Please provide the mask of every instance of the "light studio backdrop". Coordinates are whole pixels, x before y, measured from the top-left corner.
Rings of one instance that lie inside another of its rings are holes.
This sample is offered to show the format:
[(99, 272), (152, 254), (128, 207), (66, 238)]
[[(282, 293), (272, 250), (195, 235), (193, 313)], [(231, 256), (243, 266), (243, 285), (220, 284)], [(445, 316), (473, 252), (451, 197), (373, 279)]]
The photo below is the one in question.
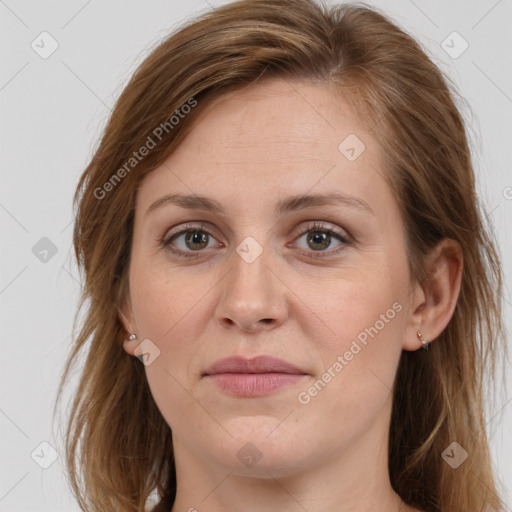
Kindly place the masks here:
[[(1, 353), (0, 366), (0, 512), (78, 512), (67, 486), (62, 438), (64, 426), (52, 416), (57, 387), (69, 347), (80, 284), (72, 252), (72, 196), (79, 176), (91, 155), (118, 95), (136, 67), (153, 46), (181, 23), (199, 12), (226, 3), (219, 0), (150, 0), (143, 2), (112, 0), (59, 0), (39, 1), (0, 0), (0, 34), (1, 54), (0, 77), (0, 157), (1, 161), (0, 214), (1, 241), (0, 248)], [(511, 129), (512, 119), (512, 72), (510, 56), (512, 45), (512, 0), (383, 0), (367, 2), (386, 12), (425, 46), (436, 63), (454, 80), (467, 103), (460, 105), (469, 125), (480, 194), (497, 231), (506, 277), (504, 300), (507, 329), (511, 331), (512, 175)], [(509, 394), (488, 405), (488, 424), (493, 458), (509, 509), (512, 503), (512, 403)], [(507, 387), (512, 387), (510, 362)]]

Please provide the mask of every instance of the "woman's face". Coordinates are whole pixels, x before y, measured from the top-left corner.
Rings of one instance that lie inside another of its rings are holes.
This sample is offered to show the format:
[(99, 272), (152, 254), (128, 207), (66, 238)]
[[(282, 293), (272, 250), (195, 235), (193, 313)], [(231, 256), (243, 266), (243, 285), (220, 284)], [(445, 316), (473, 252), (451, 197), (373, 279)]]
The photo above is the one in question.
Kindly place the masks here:
[[(404, 228), (394, 194), (384, 179), (382, 150), (347, 104), (326, 87), (274, 79), (263, 81), (207, 107), (197, 125), (171, 157), (143, 180), (137, 195), (130, 273), (130, 304), (124, 310), (147, 353), (146, 375), (156, 403), (172, 430), (177, 463), (188, 460), (241, 474), (284, 476), (336, 460), (344, 460), (354, 468), (376, 458), (385, 460), (394, 378), (401, 352), (411, 334), (411, 291), (406, 254)], [(216, 365), (218, 361), (236, 356), (240, 359)], [(138, 343), (124, 344), (130, 354)]]

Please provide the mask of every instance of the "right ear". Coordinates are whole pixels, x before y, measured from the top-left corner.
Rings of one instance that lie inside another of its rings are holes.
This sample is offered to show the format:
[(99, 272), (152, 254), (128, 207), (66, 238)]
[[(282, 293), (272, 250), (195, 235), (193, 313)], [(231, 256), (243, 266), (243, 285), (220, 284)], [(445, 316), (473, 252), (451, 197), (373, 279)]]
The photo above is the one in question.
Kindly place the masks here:
[(130, 355), (135, 356), (134, 350), (138, 345), (138, 338), (129, 341), (129, 337), (133, 334), (137, 335), (133, 327), (136, 323), (133, 321), (134, 315), (129, 299), (123, 301), (121, 305), (117, 308), (118, 310), (119, 316), (124, 329), (123, 336), (123, 347), (126, 352)]

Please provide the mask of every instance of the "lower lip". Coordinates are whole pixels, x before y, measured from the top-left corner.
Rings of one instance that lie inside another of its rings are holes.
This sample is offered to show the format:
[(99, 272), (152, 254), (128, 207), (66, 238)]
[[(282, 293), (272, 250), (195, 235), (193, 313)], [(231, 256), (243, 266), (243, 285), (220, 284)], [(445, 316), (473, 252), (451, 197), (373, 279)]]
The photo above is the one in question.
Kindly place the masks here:
[(210, 379), (222, 390), (234, 395), (244, 397), (252, 397), (263, 396), (295, 384), (306, 375), (302, 374), (272, 373), (250, 374), (228, 373), (222, 373), (206, 376)]

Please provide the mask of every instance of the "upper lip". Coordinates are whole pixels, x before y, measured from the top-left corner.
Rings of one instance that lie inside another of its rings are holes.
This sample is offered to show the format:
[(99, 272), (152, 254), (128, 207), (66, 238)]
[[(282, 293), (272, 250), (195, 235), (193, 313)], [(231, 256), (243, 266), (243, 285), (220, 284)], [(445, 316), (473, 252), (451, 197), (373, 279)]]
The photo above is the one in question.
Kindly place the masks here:
[(281, 359), (274, 357), (265, 355), (261, 355), (250, 358), (246, 358), (239, 356), (228, 357), (217, 361), (212, 365), (206, 369), (203, 375), (211, 375), (225, 373), (247, 373), (245, 374), (272, 373), (303, 374), (307, 373), (294, 365)]

